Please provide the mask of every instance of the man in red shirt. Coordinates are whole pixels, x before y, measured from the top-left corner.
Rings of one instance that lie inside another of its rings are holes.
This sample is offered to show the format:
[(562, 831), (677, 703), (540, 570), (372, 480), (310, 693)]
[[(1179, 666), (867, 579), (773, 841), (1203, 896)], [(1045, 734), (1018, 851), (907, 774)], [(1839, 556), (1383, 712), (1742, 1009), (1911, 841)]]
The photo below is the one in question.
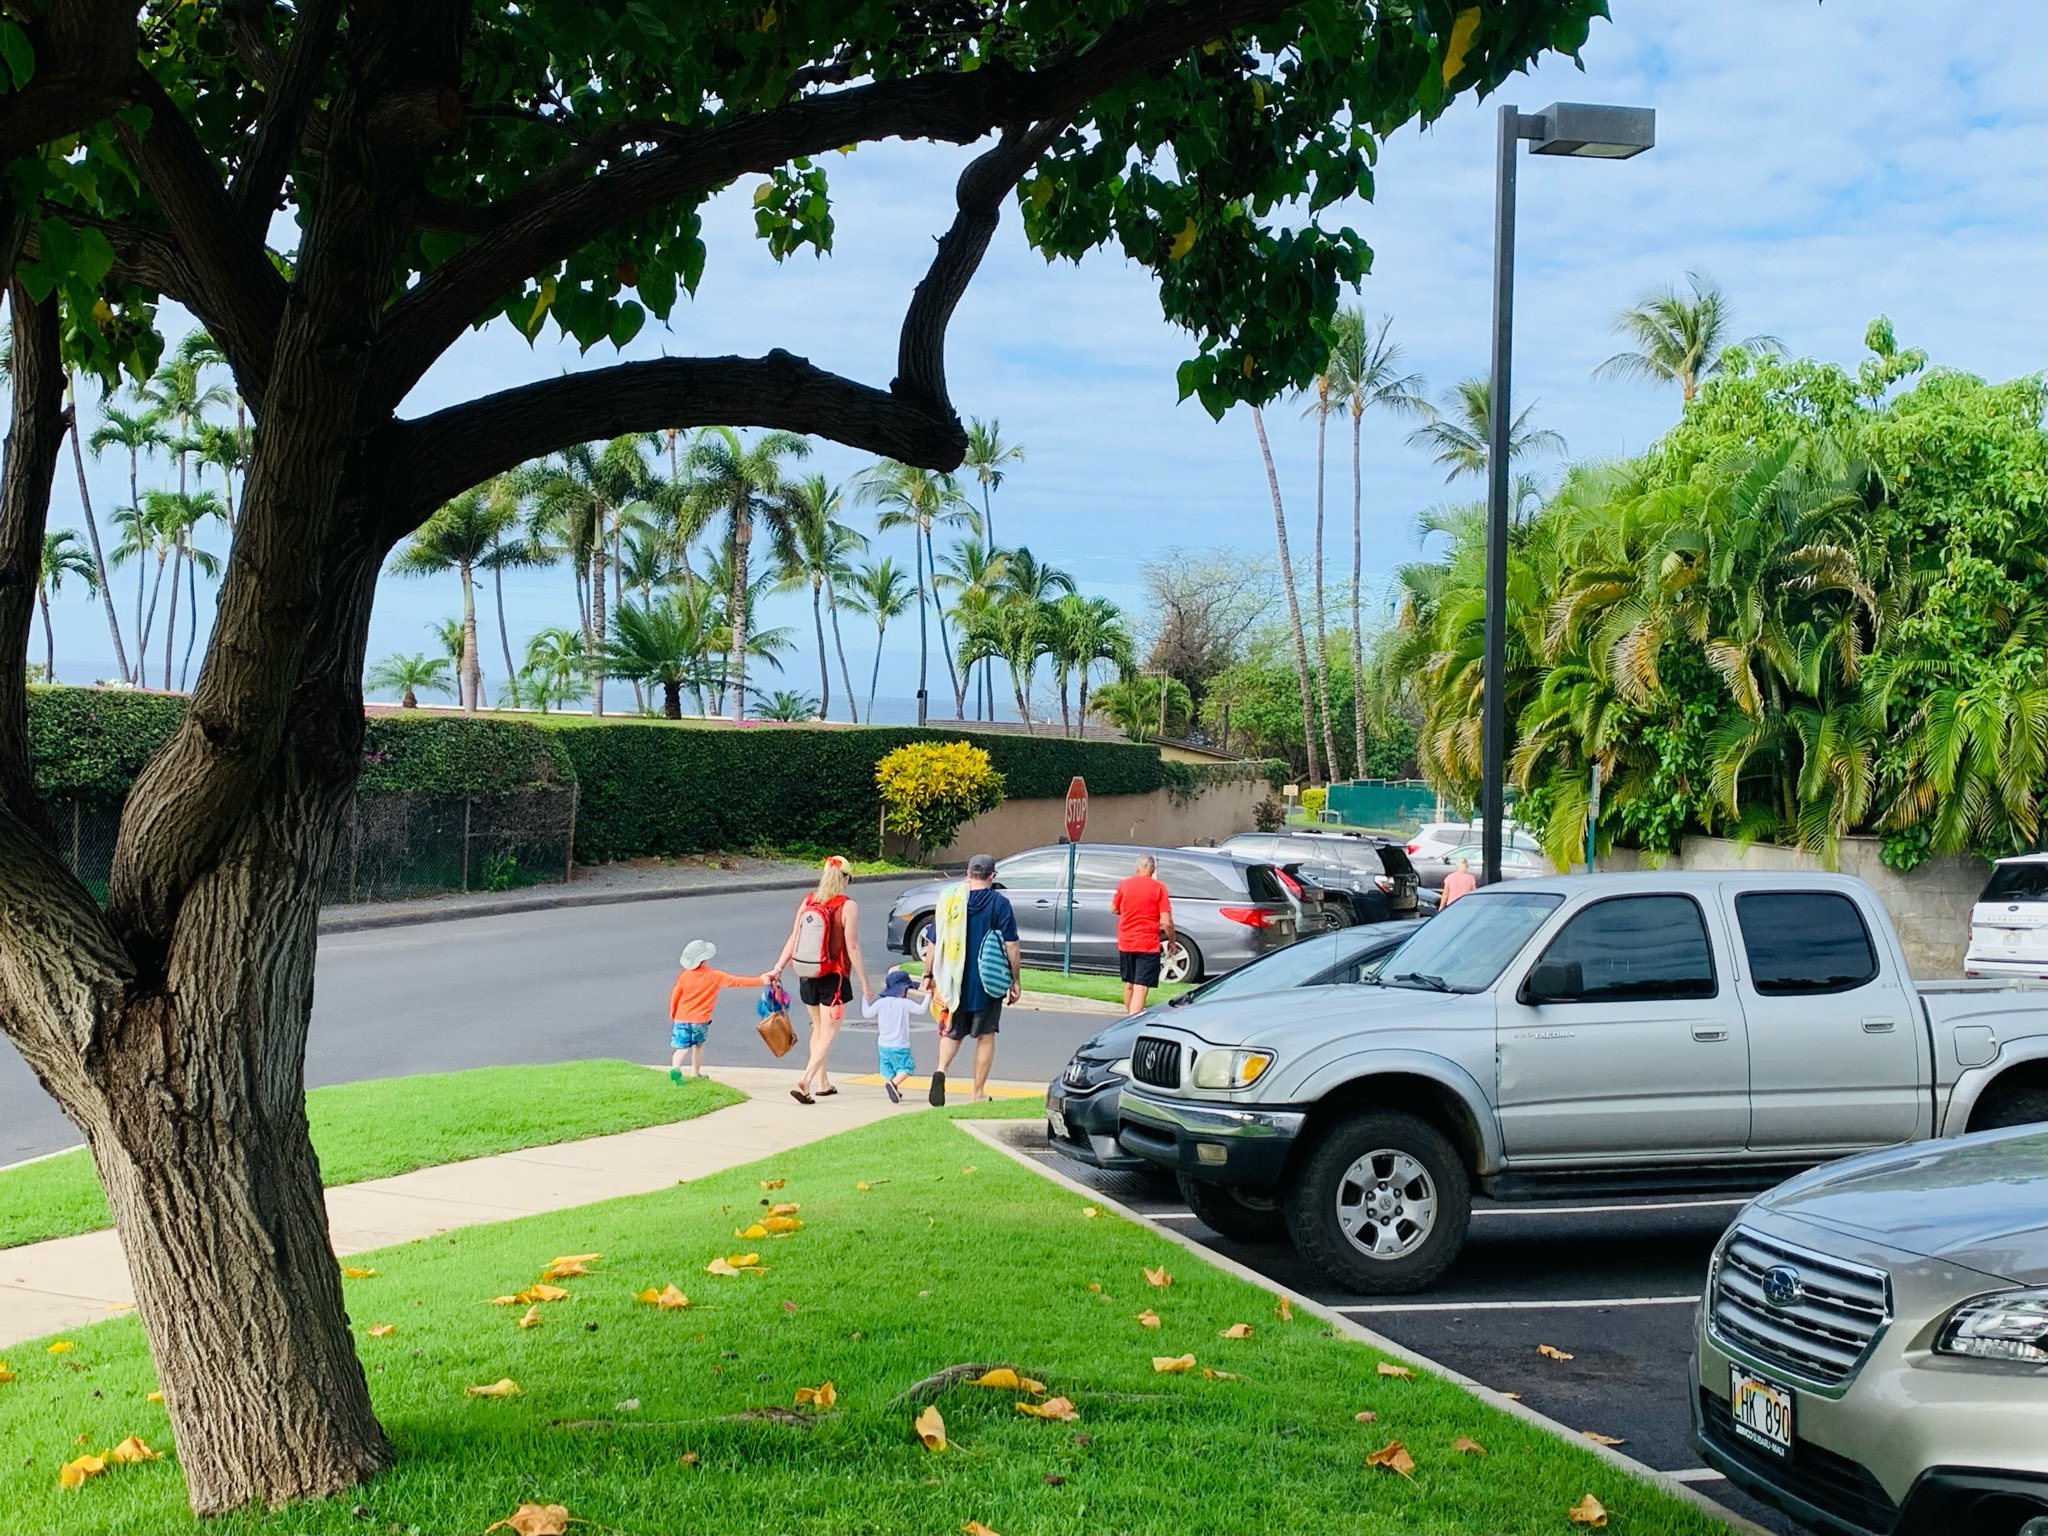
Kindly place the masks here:
[(1144, 1010), (1149, 989), (1159, 985), (1162, 941), (1172, 941), (1175, 935), (1169, 896), (1163, 884), (1154, 877), (1155, 859), (1146, 853), (1136, 860), (1135, 873), (1117, 885), (1110, 907), (1118, 919), (1119, 968), (1128, 1016)]

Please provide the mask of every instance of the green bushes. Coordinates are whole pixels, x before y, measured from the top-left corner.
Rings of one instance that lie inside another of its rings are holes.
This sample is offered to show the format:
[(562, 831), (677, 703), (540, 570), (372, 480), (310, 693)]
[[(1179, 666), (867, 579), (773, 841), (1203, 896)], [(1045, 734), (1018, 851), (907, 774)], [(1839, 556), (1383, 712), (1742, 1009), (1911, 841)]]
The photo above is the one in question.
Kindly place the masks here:
[(884, 826), (888, 832), (911, 840), (921, 850), (927, 851), (949, 845), (965, 822), (999, 805), (1004, 797), (1004, 780), (994, 769), (987, 751), (965, 741), (911, 743), (892, 750), (877, 763), (876, 780), (882, 796)]
[(517, 790), (567, 785), (576, 776), (557, 734), (517, 721), (463, 719), (438, 716), (376, 717), (367, 722), (360, 793), (405, 792), (450, 795), (498, 796)]
[(75, 798), (102, 805), (117, 804), (151, 756), (167, 741), (185, 716), (184, 698), (129, 691), (37, 686), (28, 691), (29, 738), (39, 785), (47, 798)]

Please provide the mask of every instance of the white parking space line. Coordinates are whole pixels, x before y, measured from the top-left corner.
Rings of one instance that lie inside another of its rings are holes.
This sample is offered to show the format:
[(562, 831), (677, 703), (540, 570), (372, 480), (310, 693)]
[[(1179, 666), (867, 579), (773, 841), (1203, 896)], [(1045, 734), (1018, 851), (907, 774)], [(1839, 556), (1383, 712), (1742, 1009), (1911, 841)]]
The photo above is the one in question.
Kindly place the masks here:
[(1614, 1307), (1642, 1307), (1692, 1305), (1698, 1301), (1697, 1294), (1675, 1296), (1645, 1297), (1513, 1300), (1341, 1305), (1335, 1309), (1348, 1314), (1362, 1314), (1569, 1309), (1598, 1309)]
[(1677, 1482), (1693, 1484), (1726, 1479), (1724, 1474), (1712, 1468), (1699, 1467), (1666, 1472), (1664, 1475)]
[(1192, 1212), (1180, 1211), (1143, 1212), (1150, 1219), (1168, 1221), (1194, 1221), (1198, 1219)]
[(1751, 1203), (1745, 1199), (1719, 1199), (1713, 1200), (1579, 1206), (1492, 1206), (1474, 1208), (1471, 1213), (1473, 1218), (1496, 1216), (1601, 1214), (1678, 1210), (1699, 1210), (1719, 1208), (1738, 1208)]

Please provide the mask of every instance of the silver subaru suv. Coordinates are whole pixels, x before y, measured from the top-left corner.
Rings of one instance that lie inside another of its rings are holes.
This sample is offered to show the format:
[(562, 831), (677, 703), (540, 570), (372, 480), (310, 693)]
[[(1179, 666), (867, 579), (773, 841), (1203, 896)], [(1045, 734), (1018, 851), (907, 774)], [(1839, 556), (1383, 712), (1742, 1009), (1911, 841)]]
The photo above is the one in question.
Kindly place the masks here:
[(1746, 1207), (1715, 1251), (1696, 1324), (1691, 1386), (1696, 1442), (1703, 1458), (1743, 1489), (1821, 1532), (1852, 1536), (2048, 1536), (2048, 1132), (2034, 1126), (1911, 1145), (1828, 1165), (1783, 1184)]

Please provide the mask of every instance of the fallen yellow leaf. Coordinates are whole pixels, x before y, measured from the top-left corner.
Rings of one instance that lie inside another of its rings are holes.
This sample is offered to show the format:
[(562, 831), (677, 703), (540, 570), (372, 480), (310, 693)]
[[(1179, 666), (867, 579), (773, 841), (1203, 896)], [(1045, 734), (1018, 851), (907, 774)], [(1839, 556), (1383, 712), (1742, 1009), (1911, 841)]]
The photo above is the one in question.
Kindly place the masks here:
[(970, 1384), (978, 1386), (1002, 1389), (1015, 1390), (1019, 1388), (1020, 1378), (1017, 1372), (1012, 1368), (1006, 1366), (993, 1368), (973, 1380)]
[(1049, 1398), (1042, 1404), (1020, 1401), (1015, 1404), (1016, 1411), (1027, 1416), (1069, 1422), (1079, 1418), (1078, 1411), (1070, 1400), (1063, 1396)]
[(60, 1486), (69, 1489), (79, 1488), (89, 1478), (105, 1471), (105, 1460), (100, 1457), (87, 1453), (63, 1465), (60, 1470)]
[(944, 1421), (935, 1403), (926, 1407), (914, 1420), (914, 1429), (918, 1437), (927, 1449), (936, 1452), (945, 1451), (947, 1444)]
[(723, 1257), (716, 1257), (706, 1265), (706, 1272), (713, 1275), (722, 1276), (731, 1276), (739, 1274), (740, 1270)]
[(511, 1378), (502, 1378), (496, 1382), (486, 1385), (471, 1385), (464, 1388), (466, 1395), (481, 1397), (508, 1397), (519, 1394), (520, 1388)]
[(1617, 1446), (1627, 1443), (1624, 1438), (1611, 1436), (1598, 1432), (1588, 1430), (1582, 1432), (1583, 1437), (1596, 1444), (1607, 1446)]
[(1100, 1283), (1090, 1281), (1085, 1288), (1091, 1293), (1100, 1294), (1103, 1289)]
[(138, 1436), (130, 1435), (104, 1453), (104, 1459), (109, 1462), (121, 1464), (131, 1464), (161, 1459), (160, 1453), (150, 1448)]
[(518, 1304), (524, 1299), (522, 1295), (516, 1293), (497, 1296), (490, 1299), (490, 1304), (500, 1306)]
[(876, 1186), (873, 1182), (862, 1180), (856, 1182), (855, 1187), (857, 1191), (865, 1192), (871, 1190)]
[(1254, 1331), (1252, 1325), (1242, 1322), (1231, 1325), (1219, 1333), (1219, 1337), (1226, 1339), (1239, 1340), (1251, 1337)]
[(602, 1254), (593, 1252), (572, 1255), (558, 1256), (551, 1261), (554, 1264), (585, 1264), (597, 1261), (602, 1258)]
[(836, 1403), (836, 1389), (832, 1381), (828, 1380), (814, 1388), (810, 1387), (799, 1387), (795, 1393), (795, 1403), (800, 1406), (810, 1404), (822, 1409), (830, 1409)]
[(1157, 1328), (1161, 1326), (1161, 1320), (1157, 1312), (1149, 1308), (1136, 1315), (1136, 1319), (1146, 1328)]
[(800, 1202), (783, 1202), (771, 1206), (768, 1215), (773, 1216), (783, 1216), (792, 1215), (800, 1210)]
[(769, 1235), (769, 1230), (763, 1223), (755, 1222), (743, 1229), (739, 1228), (734, 1229), (734, 1236), (743, 1240), (749, 1240), (763, 1238)]
[(1476, 7), (1469, 7), (1456, 14), (1448, 39), (1442, 65), (1442, 79), (1447, 85), (1462, 68), (1479, 25), (1481, 11)]
[(728, 1262), (736, 1269), (743, 1269), (758, 1266), (759, 1262), (759, 1255), (754, 1253), (728, 1255)]
[(525, 1290), (515, 1299), (527, 1302), (551, 1302), (567, 1299), (571, 1293), (564, 1288), (543, 1283), (536, 1283)]
[(689, 1298), (676, 1287), (672, 1282), (658, 1291), (650, 1286), (637, 1293), (637, 1299), (664, 1309), (680, 1309), (689, 1306)]
[(686, 1467), (697, 1467), (700, 1463), (700, 1454), (694, 1450), (684, 1451), (679, 1458), (679, 1463)]
[(396, 1330), (395, 1324), (386, 1323), (372, 1324), (367, 1331), (370, 1337), (377, 1338), (383, 1338), (392, 1335)]
[(342, 1272), (345, 1278), (368, 1278), (377, 1276), (377, 1271), (373, 1268), (366, 1267), (346, 1266)]
[(1180, 1373), (1191, 1369), (1196, 1363), (1196, 1358), (1192, 1353), (1174, 1357), (1153, 1357), (1151, 1362), (1154, 1370), (1159, 1373)]
[(59, 1339), (47, 1346), (46, 1352), (52, 1355), (56, 1355), (73, 1351), (76, 1346), (72, 1341)]
[(976, 1165), (965, 1165), (961, 1170), (962, 1176), (970, 1176), (976, 1173), (978, 1169)]
[(1241, 1379), (1236, 1373), (1204, 1366), (1202, 1373), (1205, 1379), (1220, 1380), (1232, 1380)]
[(775, 1178), (759, 1180), (762, 1190), (777, 1190), (786, 1186), (786, 1178)]
[(542, 1315), (538, 1306), (531, 1306), (517, 1321), (517, 1326), (523, 1329), (529, 1329), (539, 1326), (542, 1320)]
[(0, 1358), (0, 1385), (16, 1380), (15, 1375), (8, 1367), (4, 1358)]
[(999, 1536), (999, 1534), (981, 1522), (970, 1520), (961, 1527), (965, 1536)]
[(566, 1536), (571, 1517), (565, 1505), (522, 1504), (509, 1516), (486, 1527), (486, 1536), (493, 1531), (509, 1528), (519, 1536)]
[(1172, 1277), (1163, 1265), (1156, 1268), (1147, 1267), (1143, 1271), (1144, 1277), (1150, 1285), (1157, 1287), (1165, 1287), (1171, 1285)]
[(1569, 1361), (1575, 1358), (1572, 1354), (1546, 1343), (1537, 1346), (1537, 1354), (1558, 1361)]
[(1274, 1310), (1276, 1317), (1283, 1322), (1290, 1321), (1292, 1316), (1292, 1309), (1290, 1299), (1284, 1294), (1278, 1297)]
[(1608, 1520), (1604, 1506), (1592, 1493), (1586, 1493), (1578, 1504), (1566, 1513), (1571, 1522), (1595, 1528), (1604, 1528)]
[(759, 1224), (768, 1233), (782, 1233), (793, 1232), (800, 1229), (803, 1223), (797, 1217), (770, 1215)]
[(1101, 1213), (1099, 1209), (1093, 1205), (1084, 1207), (1082, 1213), (1085, 1218), (1093, 1219), (1099, 1217)]
[(1383, 1377), (1406, 1379), (1412, 1378), (1412, 1371), (1406, 1367), (1382, 1361), (1376, 1365), (1377, 1374)]
[(1470, 1437), (1461, 1435), (1455, 1438), (1451, 1448), (1456, 1452), (1484, 1456), (1488, 1454), (1486, 1448), (1480, 1443)]
[(1368, 1453), (1365, 1459), (1367, 1465), (1385, 1468), (1405, 1477), (1412, 1477), (1416, 1464), (1400, 1440), (1394, 1440), (1377, 1450)]
[(151, 1392), (146, 1395), (146, 1401), (154, 1403), (162, 1403), (164, 1395), (161, 1390), (156, 1390)]
[(1376, 1421), (1377, 1416), (1375, 1412), (1370, 1410), (1363, 1410), (1354, 1415), (1355, 1421), (1361, 1423), (1371, 1423)]
[(591, 1272), (585, 1262), (574, 1258), (555, 1259), (541, 1274), (541, 1281), (549, 1281), (587, 1275)]

